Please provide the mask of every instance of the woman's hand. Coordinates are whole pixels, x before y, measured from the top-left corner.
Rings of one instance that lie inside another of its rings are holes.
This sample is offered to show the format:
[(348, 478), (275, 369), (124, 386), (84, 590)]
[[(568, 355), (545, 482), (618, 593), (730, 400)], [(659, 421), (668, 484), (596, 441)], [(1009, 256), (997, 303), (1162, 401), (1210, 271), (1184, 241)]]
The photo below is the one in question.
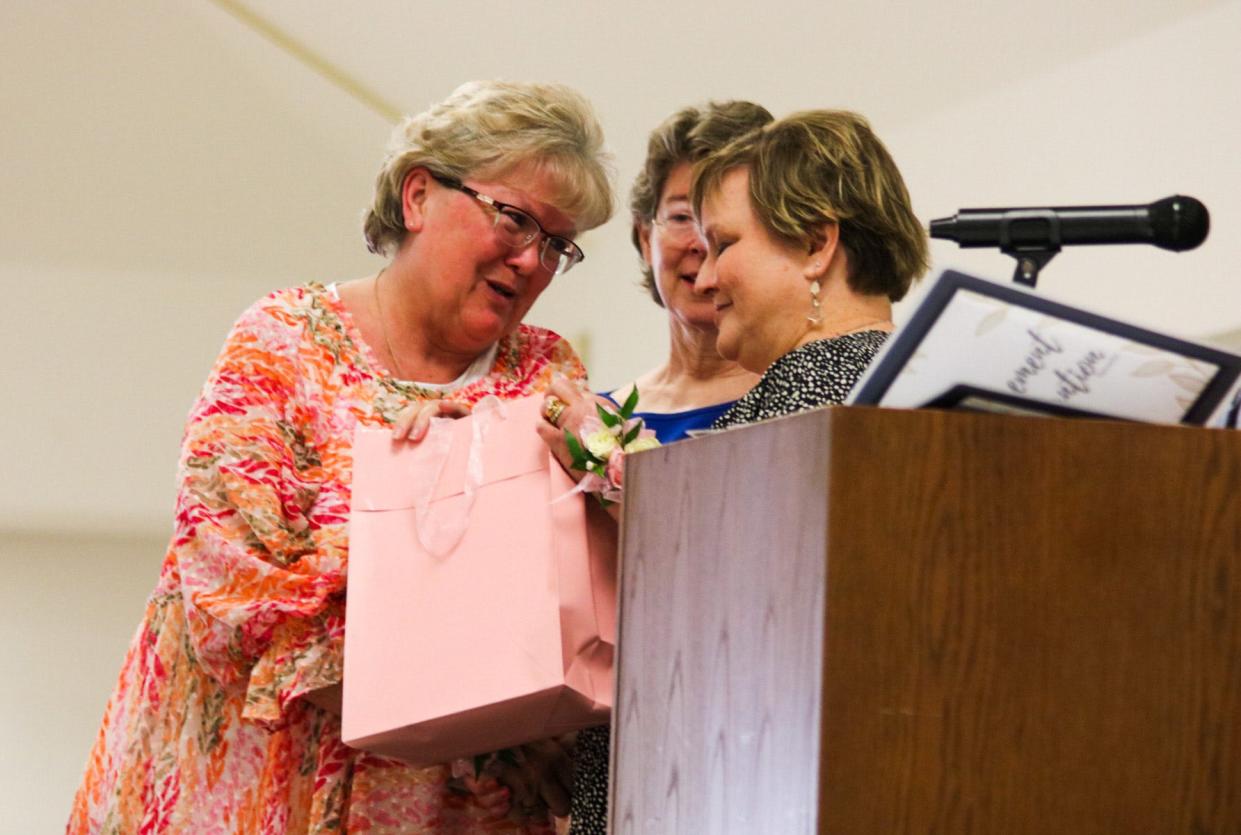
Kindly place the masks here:
[(487, 814), (487, 820), (495, 822), (502, 821), (508, 817), (512, 808), (511, 801), (511, 791), (500, 783), (495, 777), (484, 775), (478, 777), (467, 776), (462, 779), (463, 783)]
[(486, 768), (481, 772), (476, 772), (476, 762), (472, 759), (457, 759), (450, 764), (451, 775), (450, 786), (455, 791), (468, 792), (486, 813), (486, 822), (497, 822), (507, 819), (511, 810), (511, 792), (496, 779)]
[(397, 416), (394, 422), (392, 434), (394, 440), (404, 439), (414, 443), (420, 442), (426, 435), (432, 417), (460, 418), (469, 415), (471, 408), (469, 404), (448, 400), (432, 400), (413, 404), (401, 411)]
[(488, 766), (488, 771), (494, 771), (496, 780), (508, 790), (512, 812), (520, 818), (539, 818), (549, 811), (553, 816), (564, 817), (570, 812), (570, 796), (573, 780), (572, 746), (575, 735), (571, 734), (562, 737), (534, 742), (514, 749), (516, 764), (497, 760)]
[(557, 377), (551, 384), (544, 404), (543, 420), (537, 427), (538, 433), (563, 467), (578, 482), (585, 474), (581, 471), (572, 469), (572, 458), (563, 435), (566, 429), (579, 436), (583, 421), (596, 414), (596, 402), (602, 402), (610, 406), (605, 399), (584, 393), (565, 378)]
[[(535, 429), (567, 473), (576, 481), (580, 481), (587, 474), (572, 467), (572, 457), (564, 437), (566, 428), (580, 438), (582, 424), (589, 417), (597, 416), (597, 403), (613, 409), (614, 405), (605, 398), (584, 393), (566, 379), (559, 377), (554, 380), (545, 401), (543, 412), (543, 420)], [(620, 504), (612, 503), (604, 507), (607, 513), (615, 522), (620, 520)]]

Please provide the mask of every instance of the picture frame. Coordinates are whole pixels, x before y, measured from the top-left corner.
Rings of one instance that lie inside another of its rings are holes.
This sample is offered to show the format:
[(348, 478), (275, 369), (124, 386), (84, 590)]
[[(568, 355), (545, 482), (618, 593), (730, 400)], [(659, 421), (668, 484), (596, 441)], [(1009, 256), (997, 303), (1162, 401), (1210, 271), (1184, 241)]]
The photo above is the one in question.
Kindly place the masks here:
[(948, 270), (937, 278), (908, 321), (885, 344), (847, 400), (848, 404), (911, 408), (957, 408), (1070, 417), (1090, 417), (1202, 426), (1209, 423), (1237, 388), (1241, 372), (1241, 355), (1128, 323), (1075, 307), (1023, 288)]

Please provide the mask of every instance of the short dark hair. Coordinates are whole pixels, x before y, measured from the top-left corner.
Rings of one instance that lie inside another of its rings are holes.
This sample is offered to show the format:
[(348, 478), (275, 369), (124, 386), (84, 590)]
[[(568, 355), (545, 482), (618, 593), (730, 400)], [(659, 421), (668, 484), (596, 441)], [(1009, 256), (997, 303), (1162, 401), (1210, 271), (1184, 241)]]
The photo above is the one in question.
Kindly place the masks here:
[[(682, 163), (692, 163), (719, 149), (740, 136), (773, 120), (772, 114), (761, 106), (747, 101), (734, 100), (722, 102), (710, 102), (703, 107), (690, 106), (678, 111), (658, 126), (650, 135), (645, 163), (631, 190), (630, 209), (633, 218), (631, 236), (634, 246), (641, 254), (640, 229), (653, 223), (665, 184), (673, 168)], [(657, 304), (663, 306), (650, 265), (643, 264), (643, 285)]]

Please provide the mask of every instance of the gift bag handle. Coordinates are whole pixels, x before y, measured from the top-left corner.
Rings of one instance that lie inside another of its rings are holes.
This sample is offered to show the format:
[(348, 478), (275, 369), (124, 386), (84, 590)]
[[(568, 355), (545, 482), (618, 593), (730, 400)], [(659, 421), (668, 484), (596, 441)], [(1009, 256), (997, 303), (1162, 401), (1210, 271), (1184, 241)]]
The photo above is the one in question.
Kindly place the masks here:
[(507, 411), (502, 401), (494, 395), (488, 395), (473, 406), (470, 417), (472, 424), (462, 496), (459, 500), (441, 501), (433, 511), (431, 505), (433, 495), (442, 478), (457, 434), (451, 428), (455, 421), (447, 418), (433, 418), (427, 434), (422, 443), (430, 448), (424, 453), (437, 462), (434, 467), (435, 476), (418, 485), (415, 502), (415, 528), (419, 542), (425, 551), (435, 558), (446, 558), (456, 549), (467, 529), (477, 490), (483, 483), (485, 476), (484, 458), (485, 438), (493, 421), (507, 419)]

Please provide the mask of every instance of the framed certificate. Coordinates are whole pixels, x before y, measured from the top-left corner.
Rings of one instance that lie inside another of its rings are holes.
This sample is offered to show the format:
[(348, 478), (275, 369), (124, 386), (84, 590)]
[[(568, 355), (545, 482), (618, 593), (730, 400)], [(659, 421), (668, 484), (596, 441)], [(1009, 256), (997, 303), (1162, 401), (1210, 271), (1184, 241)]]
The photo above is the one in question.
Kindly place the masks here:
[(1014, 285), (1000, 284), (949, 270), (938, 277), (906, 325), (889, 339), (851, 394), (848, 403), (903, 408), (936, 407), (1202, 425), (1218, 411), (1241, 377), (1241, 355), (1138, 327), (1060, 303)]

